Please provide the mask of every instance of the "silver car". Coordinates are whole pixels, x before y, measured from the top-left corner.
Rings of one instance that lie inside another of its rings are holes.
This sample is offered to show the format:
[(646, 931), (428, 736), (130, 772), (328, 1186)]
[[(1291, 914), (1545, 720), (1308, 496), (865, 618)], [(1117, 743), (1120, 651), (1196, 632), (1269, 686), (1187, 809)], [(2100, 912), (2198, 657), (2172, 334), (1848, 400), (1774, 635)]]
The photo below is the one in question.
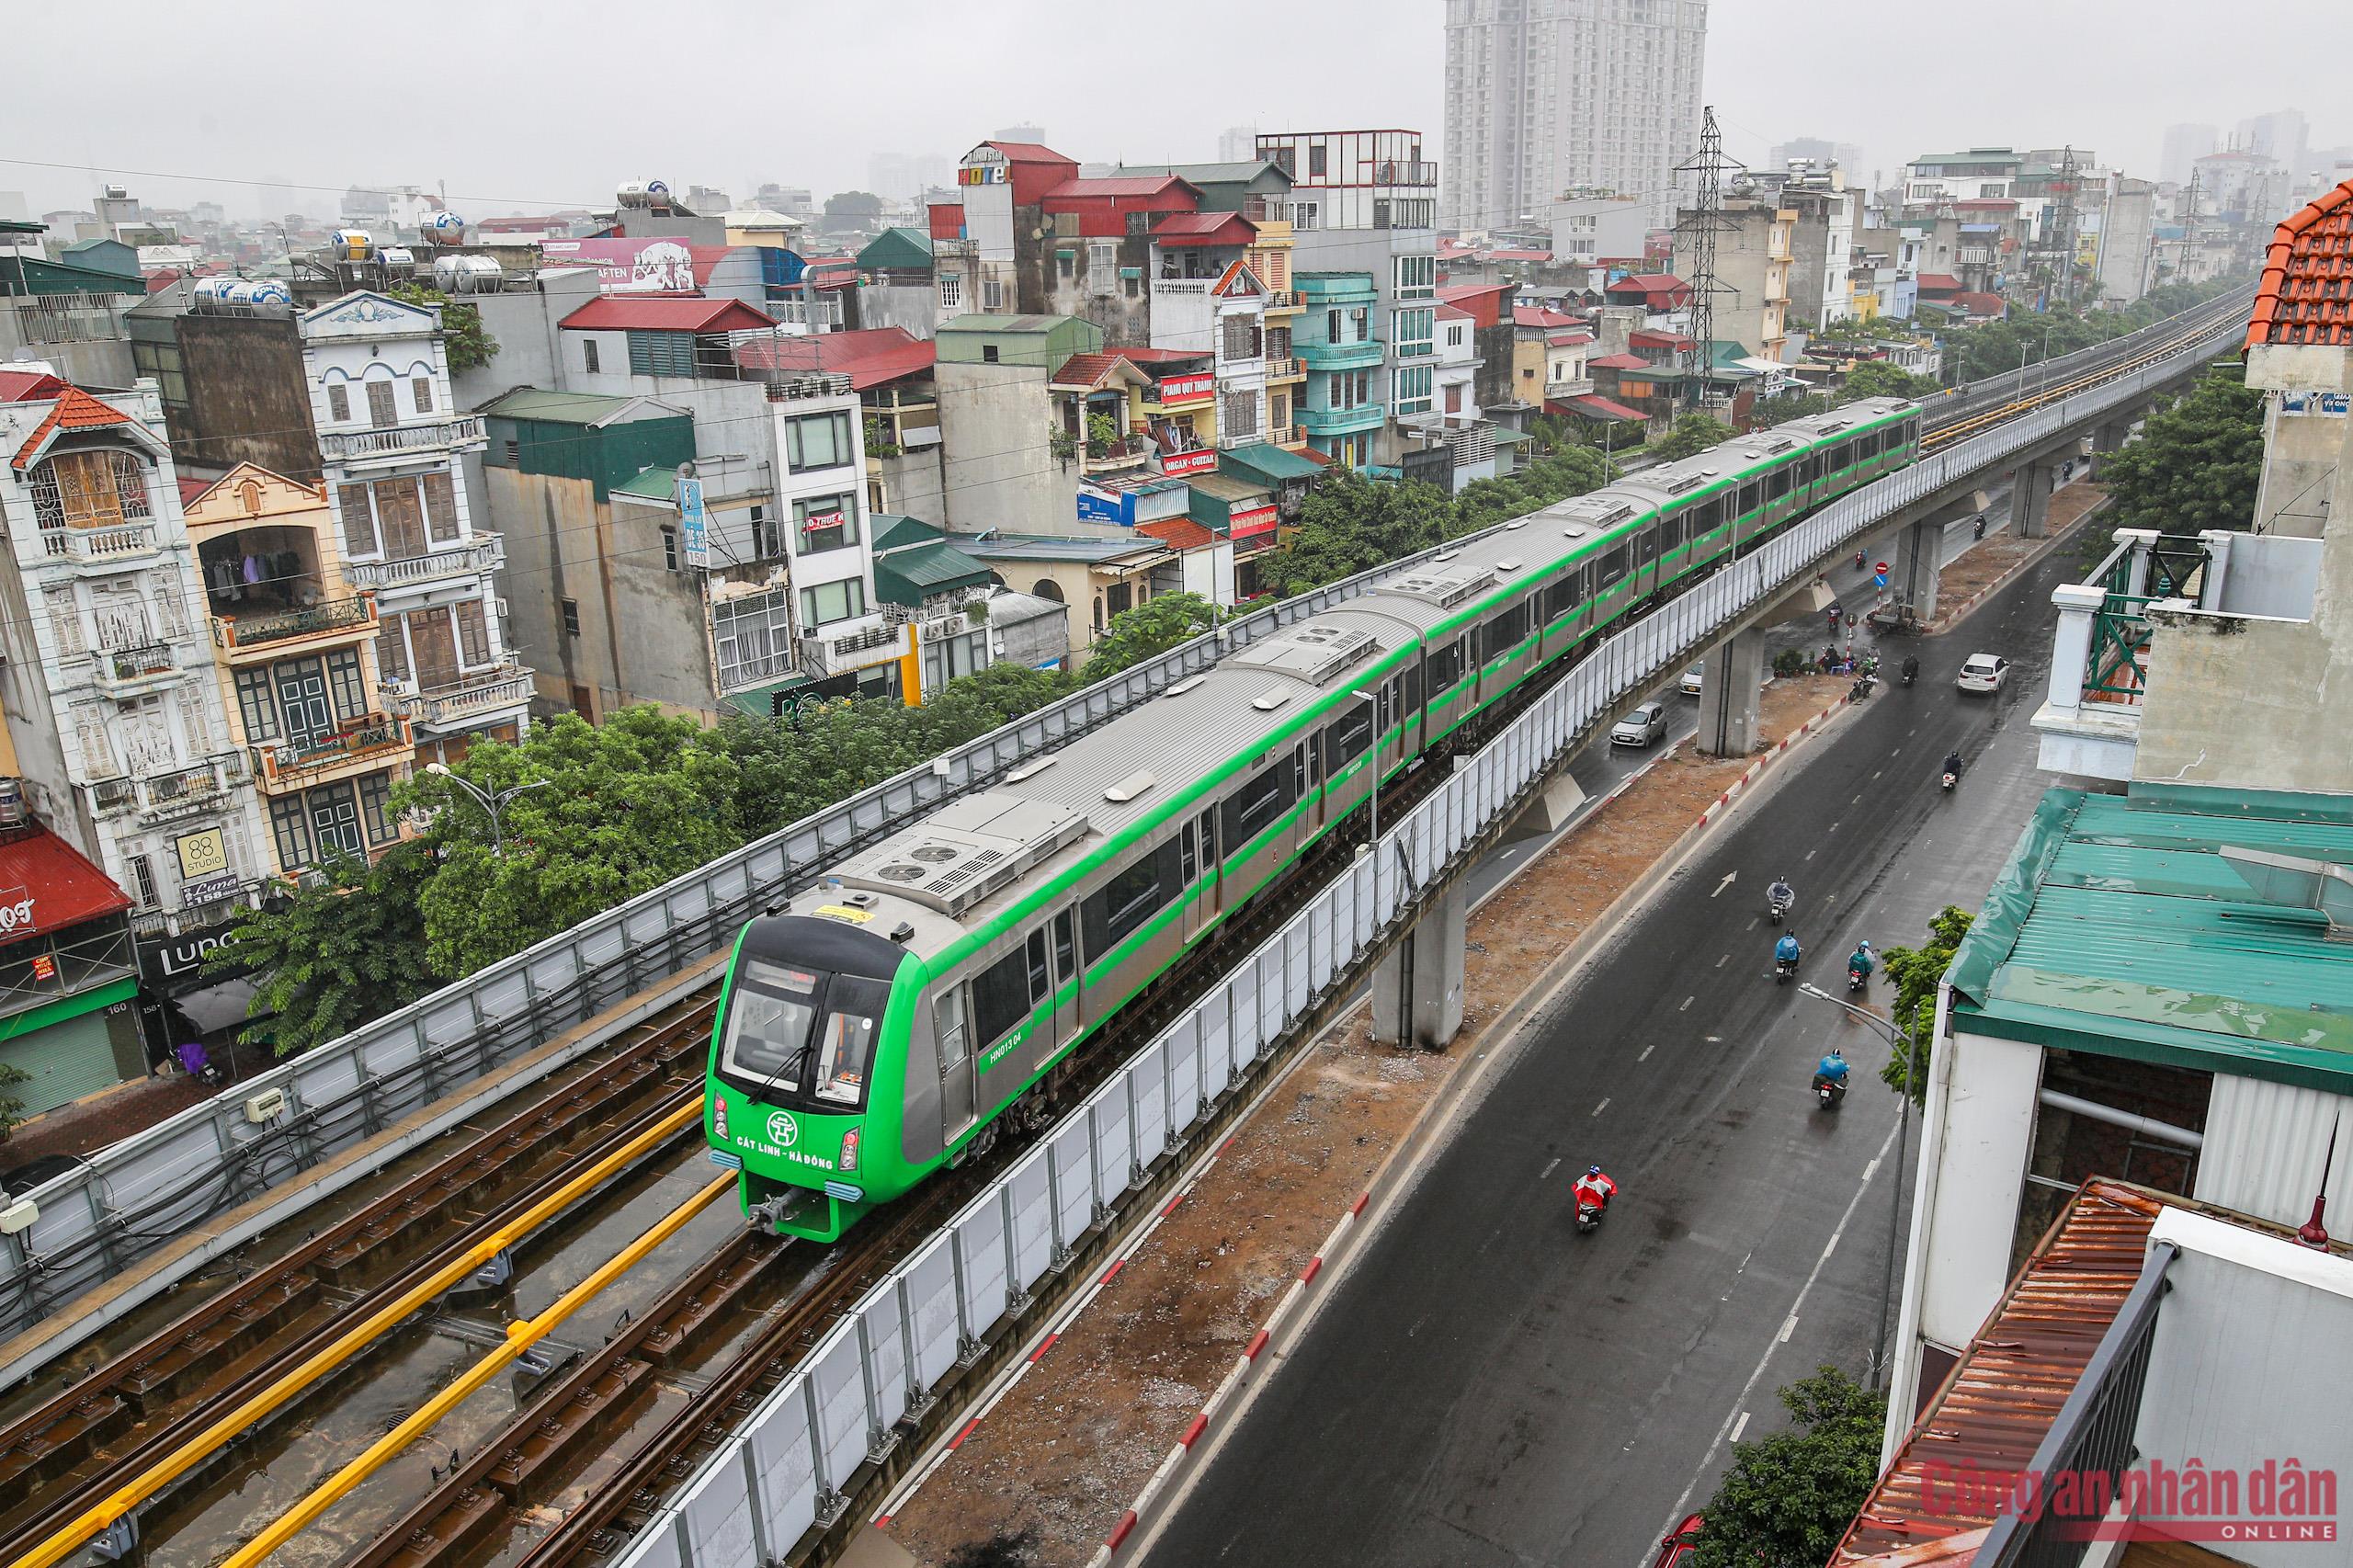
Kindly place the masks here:
[(1654, 701), (1645, 703), (1630, 712), (1612, 728), (1608, 739), (1613, 745), (1645, 747), (1664, 737), (1667, 728), (1666, 710), (1663, 703)]

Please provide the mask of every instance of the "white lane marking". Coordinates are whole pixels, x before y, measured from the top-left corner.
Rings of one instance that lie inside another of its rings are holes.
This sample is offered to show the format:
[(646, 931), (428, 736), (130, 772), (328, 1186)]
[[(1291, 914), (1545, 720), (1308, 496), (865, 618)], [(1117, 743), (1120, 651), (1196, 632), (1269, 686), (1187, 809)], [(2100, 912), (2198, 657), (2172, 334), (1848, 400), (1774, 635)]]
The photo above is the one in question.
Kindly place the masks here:
[(1678, 1012), (1687, 1011), (1696, 999), (1695, 995), (1688, 996), (1678, 1008)]
[(1729, 953), (1720, 956), (1716, 968), (1719, 969), (1722, 968), (1729, 960)]
[(1859, 792), (1850, 800), (1850, 805), (1859, 804), (1863, 798), (1862, 794)]
[[(1891, 1128), (1876, 1157), (1868, 1165), (1845, 1211), (1790, 1307), (1792, 1318), (1801, 1311), (1868, 1190), (1870, 1183), (1893, 1147), (1898, 1129)], [(1716, 1449), (1724, 1441), (1727, 1431), (1733, 1431), (1733, 1415), (1728, 1414), (1716, 1437), (1702, 1455), (1692, 1477), (1667, 1513), (1665, 1521), (1658, 1533), (1663, 1536), (1686, 1516), (1686, 1507)], [(1735, 1401), (1735, 1411), (1744, 1406), (1767, 1370), (1779, 1342), (1767, 1346)]]
[(1732, 1429), (1731, 1441), (1737, 1442), (1749, 1419), (1749, 1413), (1745, 1411), (1740, 1415), (1737, 1422)]
[(1799, 1321), (1797, 1313), (1792, 1312), (1785, 1321), (1777, 1338), (1777, 1343), (1785, 1344), (1789, 1342)]
[(1609, 1097), (1605, 1097), (1594, 1109), (1589, 1115), (1597, 1119), (1610, 1102)]
[(1562, 1158), (1556, 1156), (1547, 1165), (1540, 1175), (1540, 1180), (1547, 1177), (1563, 1163)]
[(1809, 861), (1815, 857), (1816, 850), (1810, 848), (1804, 855), (1803, 859)]
[(1758, 917), (1752, 916), (1745, 929), (1753, 930), (1758, 922)]
[(1727, 873), (1711, 894), (1711, 898), (1718, 896), (1736, 881), (1737, 873), (1736, 869)]
[(1874, 771), (1872, 778), (1875, 780), (1881, 777), (1884, 769)]
[(1706, 1040), (1711, 1043), (1721, 1043), (1723, 1037), (1713, 1035), (1709, 1035), (1705, 1037)]
[(1646, 1045), (1637, 1057), (1638, 1062), (1647, 1060), (1655, 1047), (1655, 1041)]

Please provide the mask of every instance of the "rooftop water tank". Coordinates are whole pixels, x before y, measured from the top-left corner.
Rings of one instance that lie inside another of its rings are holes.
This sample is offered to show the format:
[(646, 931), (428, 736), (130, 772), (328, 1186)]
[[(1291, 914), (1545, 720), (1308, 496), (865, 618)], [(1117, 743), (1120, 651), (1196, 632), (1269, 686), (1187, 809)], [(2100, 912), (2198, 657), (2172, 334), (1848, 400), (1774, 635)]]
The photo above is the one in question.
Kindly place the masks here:
[(454, 245), (462, 242), (466, 226), (464, 219), (452, 212), (441, 210), (427, 214), (420, 225), (420, 231), (426, 241), (436, 245)]
[(398, 246), (387, 246), (382, 251), (380, 258), (389, 274), (404, 275), (415, 270), (416, 257), (409, 248)]
[(345, 229), (336, 231), (330, 236), (327, 248), (330, 258), (338, 261), (363, 261), (372, 259), (376, 254), (376, 242), (366, 230)]
[(434, 282), (444, 293), (460, 294), (498, 291), (503, 278), (503, 270), (497, 262), (489, 256), (475, 255), (443, 255), (434, 258), (433, 268)]

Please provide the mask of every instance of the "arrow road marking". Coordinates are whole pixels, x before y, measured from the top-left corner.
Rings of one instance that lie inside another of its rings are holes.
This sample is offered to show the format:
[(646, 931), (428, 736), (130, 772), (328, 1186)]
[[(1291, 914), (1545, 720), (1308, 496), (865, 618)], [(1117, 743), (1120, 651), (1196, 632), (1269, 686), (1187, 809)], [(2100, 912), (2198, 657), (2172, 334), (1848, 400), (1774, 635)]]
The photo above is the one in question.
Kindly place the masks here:
[(1736, 881), (1737, 873), (1736, 869), (1727, 873), (1711, 894), (1711, 898), (1718, 896)]

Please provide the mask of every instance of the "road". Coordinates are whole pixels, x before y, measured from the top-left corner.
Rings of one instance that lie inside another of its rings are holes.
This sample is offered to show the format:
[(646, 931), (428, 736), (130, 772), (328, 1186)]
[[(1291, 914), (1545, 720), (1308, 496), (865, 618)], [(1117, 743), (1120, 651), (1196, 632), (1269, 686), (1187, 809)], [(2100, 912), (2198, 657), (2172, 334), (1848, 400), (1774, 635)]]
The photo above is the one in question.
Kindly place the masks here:
[[(1884, 689), (1764, 781), (1753, 801), (1635, 915), (1576, 984), (1551, 1000), (1334, 1287), (1301, 1342), (1258, 1386), (1146, 1551), (1164, 1564), (1644, 1565), (1675, 1510), (1703, 1505), (1728, 1458), (1727, 1437), (1761, 1437), (1781, 1422), (1773, 1391), (1826, 1362), (1866, 1374), (1888, 1255), (1896, 1100), (1873, 1079), (1886, 1049), (1861, 1026), (1769, 979), (1772, 929), (1757, 918), (1764, 885), (1784, 871), (1797, 888), (1806, 979), (1843, 994), (1844, 957), (1857, 939), (1913, 944), (1944, 903), (1976, 908), (2044, 787), (2026, 719), (2040, 699), (2050, 658), (2050, 592), (2074, 562), (2063, 550), (1991, 599), (1958, 632), (1921, 642), (1921, 684)], [(1570, 1222), (1569, 1181), (1598, 1161), (1623, 1188), (1601, 1231), (1580, 1238)], [(1858, 1064), (1858, 1090), (1836, 1116), (1816, 1110), (1805, 1085), (1813, 1060), (1836, 1040)], [(1952, 688), (1960, 660), (1984, 647), (2016, 660), (2009, 688), (1994, 699), (1962, 699)], [(1957, 744), (1972, 765), (1954, 796), (1935, 790), (1937, 765)]]

